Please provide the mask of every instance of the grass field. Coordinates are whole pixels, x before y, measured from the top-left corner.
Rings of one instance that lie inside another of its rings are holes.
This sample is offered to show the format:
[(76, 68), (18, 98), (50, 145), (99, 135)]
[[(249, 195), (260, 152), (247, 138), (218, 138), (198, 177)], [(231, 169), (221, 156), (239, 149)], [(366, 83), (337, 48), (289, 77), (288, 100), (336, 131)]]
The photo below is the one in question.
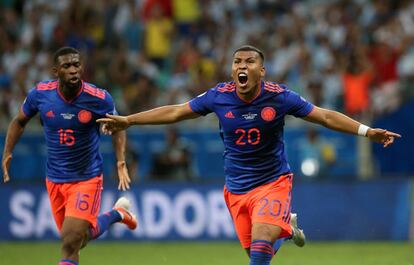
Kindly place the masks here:
[[(244, 252), (237, 243), (186, 243), (172, 242), (166, 243), (104, 242), (97, 242), (91, 244), (81, 252), (81, 260), (80, 265), (160, 265), (164, 264), (173, 265), (239, 265), (248, 264), (248, 259)], [(273, 259), (272, 264), (289, 265), (414, 265), (414, 245), (406, 243), (370, 242), (323, 242), (310, 242), (303, 248), (299, 248), (287, 242), (283, 245), (277, 256)], [(59, 242), (28, 242), (24, 243), (6, 242), (0, 242), (0, 265), (25, 265), (29, 264), (44, 265), (53, 265), (58, 263), (59, 257)]]

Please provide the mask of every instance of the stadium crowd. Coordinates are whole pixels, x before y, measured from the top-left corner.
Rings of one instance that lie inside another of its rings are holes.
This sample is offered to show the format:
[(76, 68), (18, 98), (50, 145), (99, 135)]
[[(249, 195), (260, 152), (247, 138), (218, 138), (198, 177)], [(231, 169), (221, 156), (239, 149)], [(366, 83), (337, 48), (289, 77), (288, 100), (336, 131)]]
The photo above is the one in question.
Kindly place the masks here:
[(266, 55), (267, 79), (285, 83), (317, 105), (342, 111), (352, 116), (369, 118), (397, 108), (403, 99), (413, 98), (414, 60), (414, 2), (406, 0), (345, 1), (229, 0), (130, 0), (82, 1), (10, 0), (2, 1), (0, 12), (0, 55), (0, 121), (2, 131), (8, 121), (17, 111), (28, 90), (38, 81), (51, 78), (48, 68), (53, 52), (59, 47), (67, 45), (80, 49), (86, 57), (85, 79), (90, 81), (110, 91), (114, 95), (119, 113), (132, 113), (162, 104), (183, 102), (215, 85), (218, 80), (230, 80), (229, 66), (233, 50), (242, 44), (251, 43), (263, 49)]

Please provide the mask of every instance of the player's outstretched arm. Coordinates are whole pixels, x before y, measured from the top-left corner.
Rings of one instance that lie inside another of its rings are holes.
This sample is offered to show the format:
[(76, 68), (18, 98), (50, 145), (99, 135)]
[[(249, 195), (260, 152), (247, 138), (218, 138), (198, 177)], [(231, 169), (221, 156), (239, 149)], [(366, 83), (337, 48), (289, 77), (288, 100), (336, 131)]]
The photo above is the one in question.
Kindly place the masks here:
[(188, 103), (183, 103), (185, 104), (168, 105), (141, 112), (127, 116), (122, 116), (112, 115), (106, 114), (107, 118), (99, 119), (96, 121), (103, 124), (102, 129), (103, 133), (110, 135), (121, 130), (124, 130), (128, 128), (133, 125), (141, 125), (150, 124), (154, 125), (161, 124), (166, 124), (178, 122), (183, 120), (196, 118), (200, 116), (200, 115), (192, 111)]
[(371, 140), (378, 143), (383, 144), (384, 147), (387, 147), (393, 143), (395, 138), (400, 138), (401, 135), (384, 129), (376, 128), (370, 128), (351, 118), (339, 112), (321, 108), (315, 106), (313, 110), (304, 119), (311, 122), (320, 124), (326, 127), (338, 131), (358, 135), (366, 136)]
[(124, 191), (128, 190), (130, 188), (130, 184), (131, 180), (129, 176), (127, 167), (125, 159), (126, 141), (126, 135), (125, 131), (120, 131), (118, 132), (113, 134), (112, 137), (112, 141), (115, 151), (117, 162), (117, 171), (119, 180), (118, 189)]
[(7, 183), (10, 179), (9, 172), (10, 163), (12, 158), (12, 153), (15, 146), (23, 132), (25, 127), (27, 123), (30, 119), (23, 114), (21, 109), (19, 112), (13, 119), (10, 123), (7, 131), (4, 149), (3, 151), (2, 160), (3, 181)]

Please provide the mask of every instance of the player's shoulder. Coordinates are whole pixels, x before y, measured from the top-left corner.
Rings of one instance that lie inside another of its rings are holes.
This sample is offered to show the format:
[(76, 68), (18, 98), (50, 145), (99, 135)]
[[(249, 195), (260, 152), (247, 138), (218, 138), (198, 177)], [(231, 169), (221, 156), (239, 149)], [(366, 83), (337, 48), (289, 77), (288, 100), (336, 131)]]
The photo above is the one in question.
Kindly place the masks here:
[(278, 83), (271, 81), (264, 81), (264, 83), (263, 87), (265, 91), (265, 92), (275, 94), (282, 94), (289, 90), (288, 89), (287, 85)]
[(85, 92), (85, 94), (96, 99), (103, 100), (111, 100), (112, 98), (107, 90), (100, 88), (95, 85), (94, 84), (83, 81), (83, 92)]
[(52, 91), (57, 89), (58, 87), (58, 80), (44, 80), (46, 81), (42, 81), (36, 84), (33, 90), (41, 92), (42, 91)]
[(212, 89), (218, 93), (230, 93), (235, 91), (236, 90), (236, 86), (235, 82), (231, 81), (232, 82), (222, 82), (217, 84), (217, 85)]
[(216, 84), (214, 87), (210, 88), (203, 93), (198, 96), (199, 97), (206, 97), (212, 99), (214, 99), (221, 95), (225, 95), (229, 93), (234, 92), (236, 89), (235, 83), (233, 82), (223, 82)]

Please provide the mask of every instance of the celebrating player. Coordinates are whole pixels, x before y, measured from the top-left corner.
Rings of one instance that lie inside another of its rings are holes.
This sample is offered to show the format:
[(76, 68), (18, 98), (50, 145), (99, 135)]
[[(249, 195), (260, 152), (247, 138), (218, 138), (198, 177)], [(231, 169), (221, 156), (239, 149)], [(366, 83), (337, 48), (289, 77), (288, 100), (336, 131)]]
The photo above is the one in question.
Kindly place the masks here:
[(372, 129), (340, 113), (315, 106), (287, 88), (287, 86), (263, 80), (265, 73), (263, 52), (252, 46), (242, 46), (234, 52), (232, 67), (233, 82), (222, 83), (184, 104), (164, 106), (128, 116), (107, 115), (107, 117), (96, 121), (104, 124), (102, 128), (104, 133), (112, 134), (136, 124), (166, 124), (194, 118), (214, 112), (218, 117), (220, 124), (220, 133), (225, 147), (224, 156), (225, 178), (224, 197), (234, 222), (238, 238), (250, 257), (250, 265), (268, 265), (285, 238), (292, 238), (297, 245), (303, 246), (305, 242), (304, 234), (297, 226), (297, 215), (289, 213), (291, 209), (292, 173), (286, 159), (283, 136), (284, 117), (289, 114), (334, 130), (368, 137), (370, 140), (381, 143), (386, 147), (392, 144), (395, 138), (401, 135), (382, 129)]
[[(130, 229), (135, 229), (137, 225), (137, 220), (129, 211), (129, 201), (122, 196), (116, 203), (112, 210), (98, 217), (103, 181), (102, 157), (99, 151), (99, 125), (96, 120), (108, 113), (115, 114), (116, 112), (112, 98), (108, 92), (97, 88), (81, 79), (82, 65), (80, 54), (77, 50), (69, 47), (62, 47), (54, 54), (53, 74), (57, 77), (57, 80), (41, 82), (31, 89), (18, 114), (10, 123), (7, 133), (2, 160), (3, 178), (5, 183), (10, 180), (9, 167), (12, 157), (12, 152), (30, 119), (39, 112), (46, 140), (48, 153), (47, 158), (46, 184), (55, 221), (60, 232), (62, 241), (62, 258), (59, 264), (64, 265), (77, 265), (79, 261), (79, 250), (86, 245), (89, 240), (97, 238), (115, 222), (124, 223)], [(125, 132), (113, 133), (113, 143), (116, 153), (119, 182), (118, 188), (124, 190), (129, 188), (130, 179), (128, 174), (124, 156), (126, 137)]]

